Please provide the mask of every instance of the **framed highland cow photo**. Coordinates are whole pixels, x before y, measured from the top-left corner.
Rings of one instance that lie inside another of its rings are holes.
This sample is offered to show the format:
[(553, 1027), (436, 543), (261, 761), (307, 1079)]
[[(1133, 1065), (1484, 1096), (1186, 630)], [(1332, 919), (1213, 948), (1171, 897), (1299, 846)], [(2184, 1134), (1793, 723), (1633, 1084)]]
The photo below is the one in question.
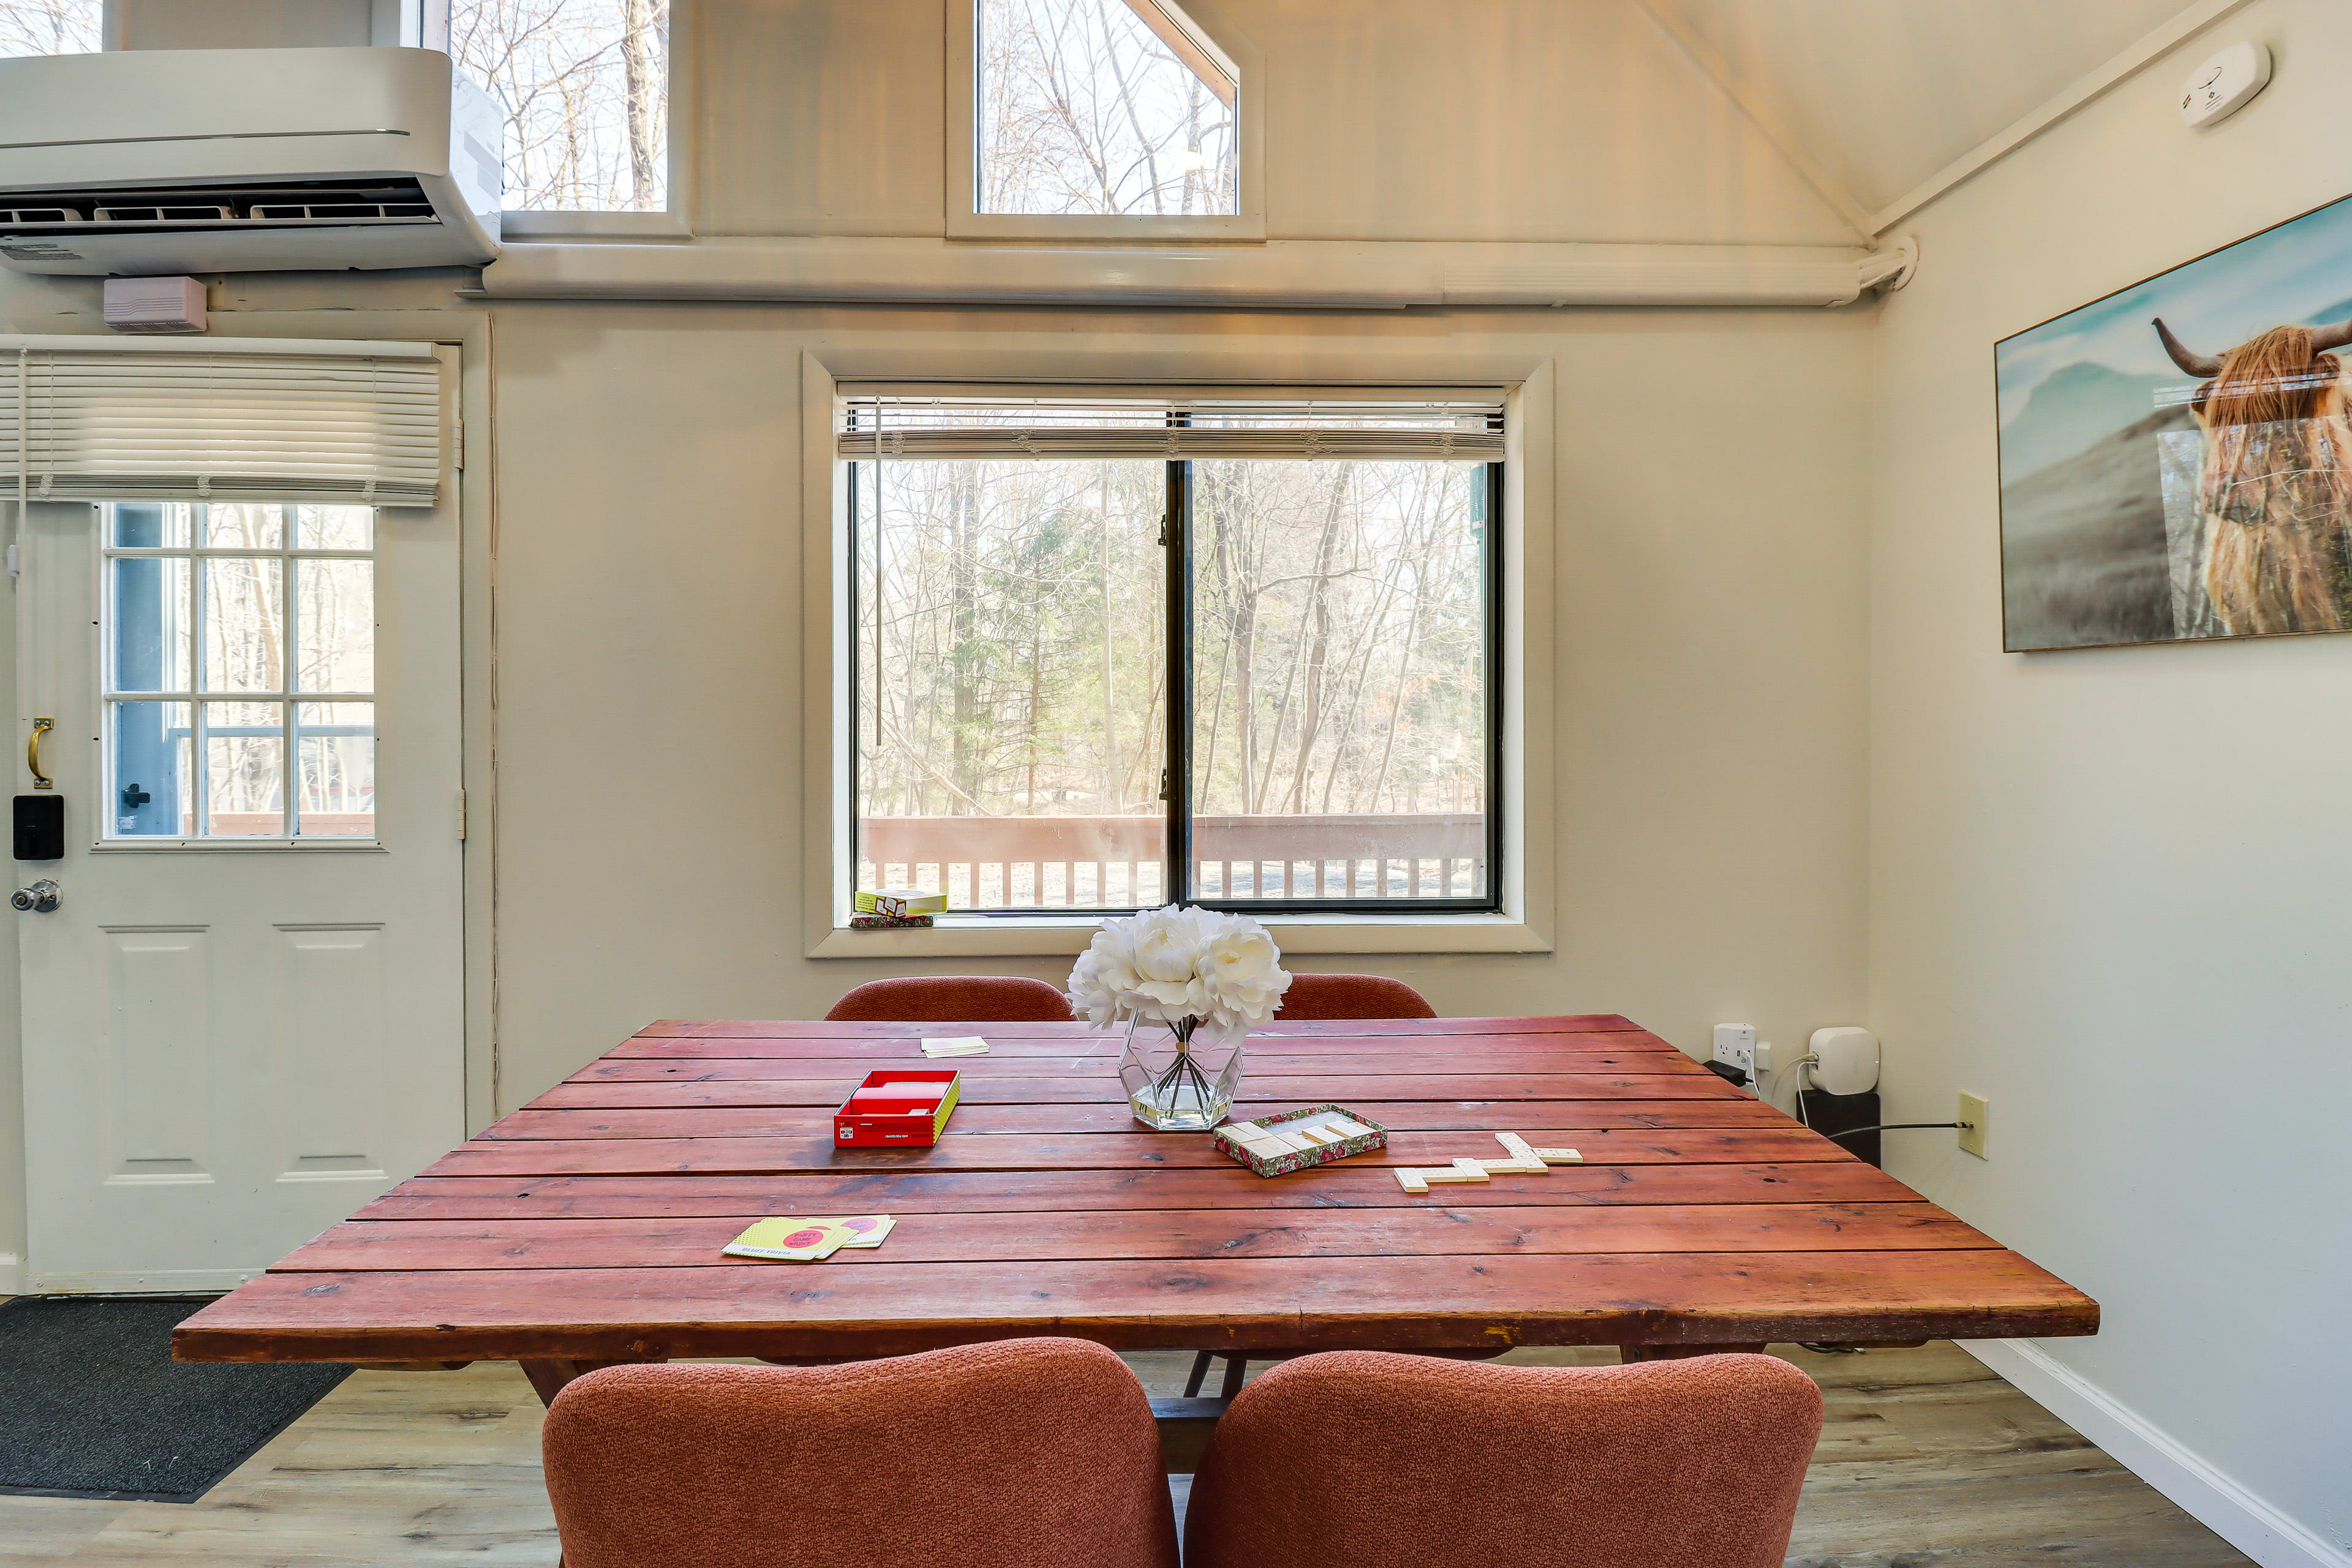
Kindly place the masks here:
[(2352, 418), (2345, 353), (2352, 342), (2352, 197), (2292, 219), (2003, 340), (1996, 345), (2005, 646), (2018, 651), (2352, 630)]

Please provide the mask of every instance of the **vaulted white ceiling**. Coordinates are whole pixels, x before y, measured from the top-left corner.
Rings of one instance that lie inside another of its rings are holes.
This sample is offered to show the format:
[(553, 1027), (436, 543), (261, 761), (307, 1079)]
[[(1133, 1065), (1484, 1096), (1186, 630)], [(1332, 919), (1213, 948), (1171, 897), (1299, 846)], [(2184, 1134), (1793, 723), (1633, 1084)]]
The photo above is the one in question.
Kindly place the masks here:
[(1633, 0), (1654, 15), (1753, 117), (1829, 190), (1822, 193), (1851, 214), (1875, 212), (2184, 11), (2214, 8), (2180, 0)]

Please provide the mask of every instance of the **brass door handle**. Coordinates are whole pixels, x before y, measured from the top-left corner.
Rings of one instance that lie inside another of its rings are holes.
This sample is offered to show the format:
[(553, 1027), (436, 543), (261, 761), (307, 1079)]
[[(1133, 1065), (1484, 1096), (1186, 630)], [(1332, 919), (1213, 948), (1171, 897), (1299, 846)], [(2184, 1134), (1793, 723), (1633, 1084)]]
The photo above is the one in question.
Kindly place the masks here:
[(37, 717), (32, 721), (33, 726), (26, 751), (27, 767), (33, 777), (35, 788), (47, 790), (54, 787), (54, 781), (41, 770), (39, 751), (42, 735), (54, 728), (54, 719), (47, 717)]

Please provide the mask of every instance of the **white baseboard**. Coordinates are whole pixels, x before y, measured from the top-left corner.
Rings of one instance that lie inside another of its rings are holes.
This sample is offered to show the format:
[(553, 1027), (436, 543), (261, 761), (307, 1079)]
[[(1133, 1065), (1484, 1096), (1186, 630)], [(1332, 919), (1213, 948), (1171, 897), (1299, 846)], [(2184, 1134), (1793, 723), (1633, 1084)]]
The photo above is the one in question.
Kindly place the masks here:
[(29, 1272), (23, 1278), (23, 1289), (27, 1293), (50, 1294), (211, 1294), (229, 1291), (263, 1271), (261, 1267), (241, 1269), (220, 1268), (155, 1270), (138, 1272)]
[(0, 1253), (0, 1298), (12, 1297), (19, 1293), (20, 1259), (15, 1253)]
[(2352, 1568), (2352, 1557), (2246, 1489), (2143, 1416), (2025, 1340), (1955, 1342), (1990, 1369), (2084, 1436), (2152, 1487), (2264, 1568)]

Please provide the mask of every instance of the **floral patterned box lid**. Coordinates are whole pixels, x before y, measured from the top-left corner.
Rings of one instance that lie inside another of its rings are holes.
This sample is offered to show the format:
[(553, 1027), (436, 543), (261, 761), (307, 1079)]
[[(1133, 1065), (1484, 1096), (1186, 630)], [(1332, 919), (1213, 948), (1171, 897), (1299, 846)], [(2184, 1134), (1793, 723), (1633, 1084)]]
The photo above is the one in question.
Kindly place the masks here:
[(1386, 1146), (1387, 1129), (1377, 1121), (1337, 1104), (1328, 1102), (1285, 1111), (1249, 1121), (1226, 1122), (1216, 1129), (1212, 1141), (1217, 1149), (1262, 1177), (1272, 1177)]

